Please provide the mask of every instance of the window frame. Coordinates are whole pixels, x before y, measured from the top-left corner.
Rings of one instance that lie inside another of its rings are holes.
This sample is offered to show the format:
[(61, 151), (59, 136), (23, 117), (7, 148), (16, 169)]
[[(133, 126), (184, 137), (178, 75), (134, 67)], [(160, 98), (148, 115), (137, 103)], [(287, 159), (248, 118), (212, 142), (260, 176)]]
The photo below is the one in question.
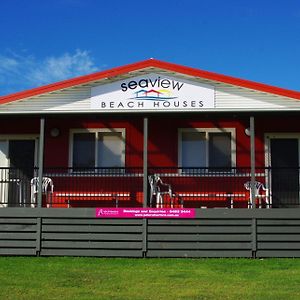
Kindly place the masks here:
[[(210, 168), (209, 163), (209, 134), (212, 133), (230, 133), (231, 135), (231, 168), (236, 168), (236, 129), (234, 128), (179, 128), (178, 131), (178, 166), (181, 170), (182, 173), (182, 168), (186, 168), (182, 165), (182, 134), (187, 132), (191, 132), (204, 133), (205, 135), (205, 145), (207, 156), (206, 154), (205, 161), (205, 166), (202, 168), (207, 168), (207, 172)], [(230, 171), (229, 172), (233, 172), (233, 169)]]
[[(101, 133), (121, 133), (122, 141), (121, 162), (121, 166), (118, 167), (120, 168), (124, 168), (125, 166), (125, 162), (126, 140), (126, 132), (125, 128), (81, 128), (79, 129), (70, 129), (69, 138), (69, 168), (73, 169), (74, 168), (73, 163), (73, 158), (74, 138), (74, 134), (81, 133), (95, 133), (95, 164), (94, 168), (100, 168), (102, 167), (98, 167), (98, 134)], [(105, 167), (102, 169), (109, 169), (114, 167)], [(77, 172), (75, 171), (73, 170), (73, 172)]]
[[(5, 142), (7, 145), (7, 150), (9, 153), (9, 143), (10, 141), (19, 140), (34, 140), (35, 144), (34, 155), (34, 166), (35, 168), (38, 164), (39, 152), (39, 135), (35, 134), (15, 134), (11, 135), (7, 134), (3, 134), (1, 135), (0, 136), (0, 140), (1, 142)], [(6, 165), (8, 166), (1, 166), (4, 167), (10, 167), (10, 162), (8, 158), (7, 157)]]

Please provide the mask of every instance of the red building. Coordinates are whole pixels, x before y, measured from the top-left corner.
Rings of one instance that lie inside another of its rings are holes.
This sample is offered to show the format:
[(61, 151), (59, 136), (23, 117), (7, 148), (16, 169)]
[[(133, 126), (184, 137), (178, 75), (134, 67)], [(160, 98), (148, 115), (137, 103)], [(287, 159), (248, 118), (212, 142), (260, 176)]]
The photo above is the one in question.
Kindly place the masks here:
[[(255, 208), (299, 207), (299, 151), (300, 129), (299, 121), (300, 93), (275, 87), (151, 59), (133, 64), (56, 83), (11, 95), (0, 97), (0, 206), (5, 207), (9, 206), (84, 207), (104, 206), (201, 207)], [(44, 186), (37, 184), (43, 180)]]

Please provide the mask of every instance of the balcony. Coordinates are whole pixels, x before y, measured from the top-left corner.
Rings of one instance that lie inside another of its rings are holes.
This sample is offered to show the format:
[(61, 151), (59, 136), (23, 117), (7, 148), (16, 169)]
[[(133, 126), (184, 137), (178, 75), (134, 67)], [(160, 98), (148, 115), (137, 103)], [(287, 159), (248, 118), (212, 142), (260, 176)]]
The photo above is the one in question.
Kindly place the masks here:
[[(149, 169), (146, 180), (147, 184), (147, 207), (178, 207), (201, 208), (249, 208), (256, 207), (260, 208), (299, 207), (299, 168), (255, 168), (255, 180), (261, 185), (255, 195), (255, 205), (251, 201), (251, 189), (249, 185), (251, 178), (250, 168), (228, 168), (224, 169), (210, 168), (191, 168), (158, 167)], [(66, 208), (73, 207), (142, 207), (144, 202), (144, 176), (142, 167), (124, 168), (44, 168), (43, 178), (49, 180), (42, 183), (42, 207)], [(0, 172), (0, 207), (36, 207), (38, 199), (38, 169), (18, 169), (1, 167)], [(153, 192), (148, 180), (154, 175), (159, 178), (162, 184), (159, 188), (159, 194)]]

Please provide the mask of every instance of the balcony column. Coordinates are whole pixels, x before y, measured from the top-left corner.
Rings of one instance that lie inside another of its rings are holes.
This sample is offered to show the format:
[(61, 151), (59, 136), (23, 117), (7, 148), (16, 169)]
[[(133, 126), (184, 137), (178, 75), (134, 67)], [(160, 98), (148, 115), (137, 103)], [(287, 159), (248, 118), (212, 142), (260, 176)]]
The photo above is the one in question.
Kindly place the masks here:
[(143, 201), (143, 207), (147, 207), (148, 199), (148, 118), (146, 117), (144, 117), (143, 136), (143, 196), (144, 194)]
[(256, 208), (255, 197), (255, 123), (254, 116), (250, 116), (250, 155), (251, 173), (251, 196), (252, 208)]
[(44, 153), (44, 145), (45, 125), (45, 119), (46, 118), (42, 117), (40, 119), (40, 127), (39, 144), (39, 148), (38, 167), (38, 177), (39, 183), (38, 188), (37, 207), (42, 207), (42, 183), (43, 173)]

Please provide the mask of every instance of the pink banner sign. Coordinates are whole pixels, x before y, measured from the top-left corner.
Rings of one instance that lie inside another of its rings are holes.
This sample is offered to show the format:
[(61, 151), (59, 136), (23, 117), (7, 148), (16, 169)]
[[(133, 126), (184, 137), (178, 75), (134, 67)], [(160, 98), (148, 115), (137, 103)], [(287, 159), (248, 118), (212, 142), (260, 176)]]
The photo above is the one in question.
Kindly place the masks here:
[(195, 209), (181, 208), (96, 208), (96, 218), (195, 218), (196, 214)]

